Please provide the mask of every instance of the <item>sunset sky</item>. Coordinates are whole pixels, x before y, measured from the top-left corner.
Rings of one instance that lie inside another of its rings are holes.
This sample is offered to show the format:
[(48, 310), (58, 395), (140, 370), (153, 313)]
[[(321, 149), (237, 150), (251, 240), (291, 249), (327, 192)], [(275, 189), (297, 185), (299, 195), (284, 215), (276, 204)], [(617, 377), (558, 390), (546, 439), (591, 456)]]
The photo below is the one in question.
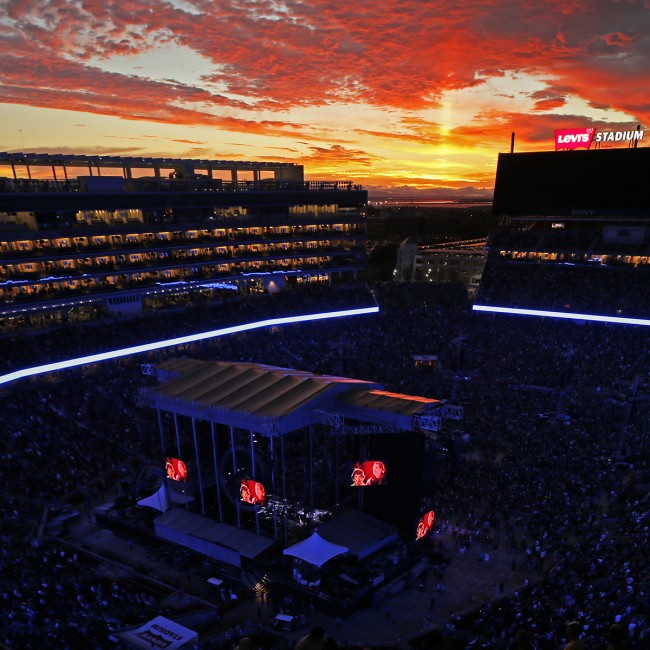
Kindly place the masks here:
[(368, 188), (406, 186), (424, 189), (492, 192), (498, 152), (509, 151), (511, 132), (516, 132), (516, 151), (554, 149), (553, 129), (589, 126), (607, 128), (647, 126), (650, 109), (650, 0), (355, 0), (0, 0), (0, 151), (190, 157), (203, 159), (287, 161), (305, 165), (306, 179), (351, 180)]

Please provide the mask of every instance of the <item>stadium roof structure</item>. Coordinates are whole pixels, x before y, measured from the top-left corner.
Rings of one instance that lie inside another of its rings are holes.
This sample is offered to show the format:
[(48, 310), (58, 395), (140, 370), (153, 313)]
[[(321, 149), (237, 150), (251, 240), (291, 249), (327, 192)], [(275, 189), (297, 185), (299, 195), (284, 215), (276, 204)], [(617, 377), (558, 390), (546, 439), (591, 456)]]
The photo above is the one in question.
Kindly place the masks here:
[(194, 169), (207, 170), (230, 170), (236, 168), (242, 170), (272, 170), (284, 168), (290, 168), (303, 169), (298, 163), (280, 162), (234, 161), (202, 159), (119, 156), (104, 155), (61, 154), (18, 152), (0, 152), (0, 165), (23, 166), (49, 166), (86, 167), (98, 169), (105, 168), (114, 168), (122, 170), (126, 168), (144, 168), (148, 169), (171, 168), (179, 166), (189, 166)]
[[(306, 427), (316, 420), (340, 426), (348, 419), (357, 422), (385, 425), (396, 430), (412, 430), (417, 418), (428, 416), (444, 404), (439, 400), (384, 391), (379, 383), (336, 376), (318, 375), (305, 371), (252, 363), (213, 361), (173, 358), (155, 366), (155, 374), (162, 385), (142, 390), (143, 399), (151, 407), (207, 421), (276, 436)], [(322, 413), (338, 419), (336, 424), (323, 418)]]

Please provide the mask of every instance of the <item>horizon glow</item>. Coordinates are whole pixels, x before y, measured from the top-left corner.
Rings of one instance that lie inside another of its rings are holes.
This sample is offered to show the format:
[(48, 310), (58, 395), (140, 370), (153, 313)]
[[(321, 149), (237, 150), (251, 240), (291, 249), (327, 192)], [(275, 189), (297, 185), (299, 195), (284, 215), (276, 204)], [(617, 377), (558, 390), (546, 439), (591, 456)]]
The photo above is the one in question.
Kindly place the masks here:
[(473, 311), (495, 313), (501, 313), (517, 315), (523, 315), (554, 318), (569, 320), (578, 320), (619, 324), (650, 326), (650, 319), (645, 319), (626, 317), (607, 316), (591, 314), (566, 312), (560, 312), (543, 310), (492, 306), (475, 304), (472, 308)]
[(18, 379), (118, 358), (204, 340), (265, 327), (295, 323), (368, 314), (379, 312), (379, 306), (308, 314), (262, 320), (224, 328), (129, 347), (26, 368), (6, 374), (0, 376), (0, 385), (6, 384)]

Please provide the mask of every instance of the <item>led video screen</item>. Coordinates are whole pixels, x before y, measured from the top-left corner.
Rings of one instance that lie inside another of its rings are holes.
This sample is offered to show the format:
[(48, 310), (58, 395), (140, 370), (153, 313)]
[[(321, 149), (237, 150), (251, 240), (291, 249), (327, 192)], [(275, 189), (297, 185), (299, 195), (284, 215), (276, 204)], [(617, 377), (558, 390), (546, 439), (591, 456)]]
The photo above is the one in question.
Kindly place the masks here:
[(416, 540), (425, 537), (431, 530), (433, 526), (435, 519), (435, 514), (433, 510), (431, 510), (424, 514), (421, 518), (419, 522), (417, 527), (417, 531)]
[(166, 460), (166, 469), (167, 477), (172, 480), (186, 482), (188, 477), (188, 473), (186, 464), (182, 460), (169, 457)]
[(386, 464), (381, 460), (369, 460), (355, 463), (352, 467), (350, 476), (351, 482), (351, 486), (355, 487), (359, 487), (385, 484), (387, 471)]
[(242, 479), (240, 486), (240, 497), (243, 502), (253, 505), (264, 505), (266, 498), (266, 491), (262, 483), (251, 479)]

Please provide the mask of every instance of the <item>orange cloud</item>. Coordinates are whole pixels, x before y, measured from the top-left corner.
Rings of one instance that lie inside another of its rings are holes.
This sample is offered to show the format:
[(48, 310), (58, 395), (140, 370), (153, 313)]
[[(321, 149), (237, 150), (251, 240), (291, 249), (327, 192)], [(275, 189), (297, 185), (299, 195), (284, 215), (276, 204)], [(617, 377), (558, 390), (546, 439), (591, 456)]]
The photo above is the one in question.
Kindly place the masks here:
[[(77, 3), (66, 0), (5, 0), (2, 27), (3, 56), (0, 60), (0, 102), (50, 109), (62, 109), (161, 124), (209, 127), (220, 133), (263, 137), (266, 148), (283, 142), (289, 155), (303, 153), (303, 160), (324, 173), (338, 173), (337, 167), (365, 169), (386, 161), (388, 155), (382, 148), (408, 142), (425, 146), (467, 147), (489, 154), (514, 131), (527, 147), (546, 141), (547, 128), (561, 120), (551, 113), (570, 109), (572, 99), (596, 110), (642, 123), (650, 117), (647, 89), (650, 81), (650, 34), (646, 28), (650, 10), (646, 2), (593, 3), (586, 0), (540, 0), (534, 3), (514, 3), (510, 0), (477, 2), (402, 0), (357, 0), (353, 6), (338, 0), (212, 2), (208, 0), (86, 0)], [(495, 106), (478, 106), (462, 128), (443, 124), (439, 113), (447, 93), (471, 89), (482, 91), (490, 81), (501, 81)], [(205, 69), (174, 72), (162, 58), (157, 70), (139, 60), (129, 70), (128, 63), (136, 55), (159, 52), (163, 46), (183, 48), (205, 63)], [(349, 118), (335, 130), (306, 117), (310, 111), (331, 105), (349, 106)], [(534, 77), (544, 89), (527, 92), (503, 87), (503, 81), (511, 75)], [(384, 112), (392, 126), (381, 127), (355, 116), (355, 105)], [(199, 141), (168, 139), (174, 143), (211, 147), (204, 135)], [(128, 72), (109, 72), (108, 62), (121, 61)], [(296, 142), (319, 144), (297, 148)], [(429, 111), (436, 116), (430, 120), (423, 117)]]
[(552, 98), (542, 99), (535, 102), (534, 109), (536, 111), (549, 111), (554, 109), (563, 107), (566, 103), (565, 99), (558, 97)]
[[(271, 3), (243, 3), (224, 7), (217, 3), (194, 3), (202, 12), (199, 18), (164, 1), (154, 8), (149, 0), (123, 2), (91, 0), (79, 7), (64, 0), (41, 0), (30, 3), (9, 3), (14, 30), (9, 29), (10, 51), (29, 65), (12, 69), (11, 61), (2, 67), (4, 75), (16, 82), (30, 71), (41, 73), (40, 85), (72, 92), (102, 84), (108, 92), (116, 85), (106, 75), (83, 66), (93, 57), (105, 58), (140, 53), (169, 42), (189, 47), (213, 62), (217, 70), (203, 81), (221, 84), (230, 94), (247, 98), (246, 107), (285, 109), (292, 106), (322, 104), (344, 98), (378, 105), (412, 109), (434, 105), (445, 90), (471, 87), (484, 83), (480, 77), (503, 75), (504, 68), (546, 70), (560, 64), (568, 71), (572, 59), (593, 49), (620, 51), (639, 44), (640, 36), (624, 30), (611, 30), (616, 15), (641, 12), (626, 5), (587, 14), (584, 5), (546, 0), (526, 8), (508, 2), (460, 3), (449, 0), (433, 5), (417, 1), (376, 3), (358, 0), (353, 13), (347, 4), (334, 1), (290, 5), (290, 14)], [(171, 82), (162, 84), (122, 75), (120, 81), (143, 89), (139, 94), (163, 100), (166, 106), (179, 99), (186, 102), (204, 102), (213, 106), (239, 104), (197, 88), (183, 87)]]

